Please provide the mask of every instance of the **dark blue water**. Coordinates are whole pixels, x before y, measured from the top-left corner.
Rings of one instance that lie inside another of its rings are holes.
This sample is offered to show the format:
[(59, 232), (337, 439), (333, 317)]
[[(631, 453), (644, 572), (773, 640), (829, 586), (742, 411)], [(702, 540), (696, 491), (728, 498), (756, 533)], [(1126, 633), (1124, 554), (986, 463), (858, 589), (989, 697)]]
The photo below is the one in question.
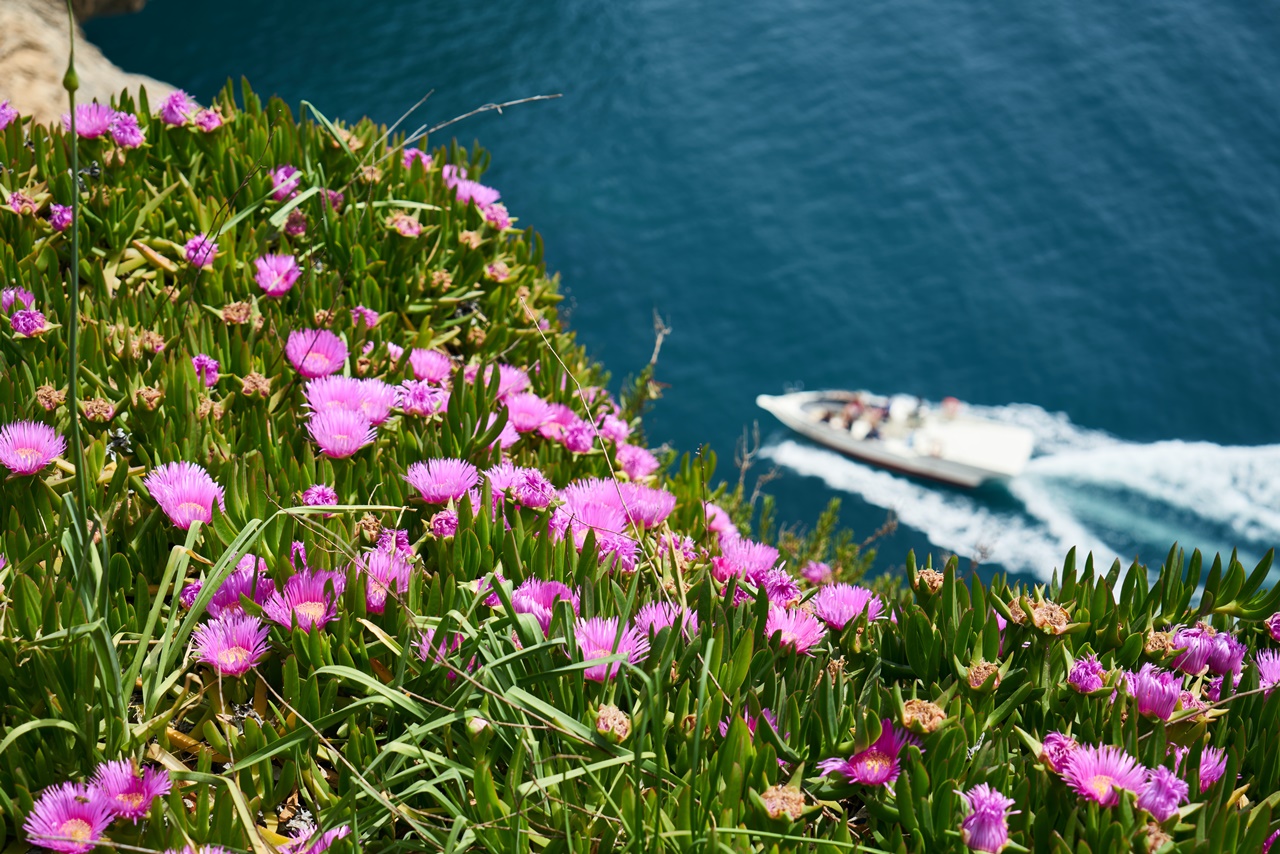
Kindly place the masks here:
[[(720, 451), (725, 476), (742, 429), (759, 419), (768, 455), (784, 476), (770, 484), (785, 522), (811, 521), (832, 494), (845, 497), (845, 522), (867, 534), (894, 508), (905, 527), (883, 545), (886, 566), (911, 547), (986, 555), (986, 563), (1046, 576), (1072, 542), (1112, 555), (1159, 560), (1173, 539), (1212, 550), (1234, 546), (1255, 557), (1280, 540), (1280, 60), (1280, 11), (1255, 2), (953, 4), (938, 0), (687, 3), (640, 0), (631, 3), (283, 2), (153, 0), (141, 15), (91, 22), (87, 32), (113, 60), (208, 98), (230, 75), (294, 103), (307, 98), (331, 115), (392, 121), (431, 88), (421, 121), (439, 122), (485, 103), (557, 91), (565, 98), (471, 119), (449, 131), (494, 151), (490, 175), (513, 213), (545, 235), (550, 265), (561, 271), (580, 338), (619, 375), (638, 370), (652, 351), (654, 309), (674, 329), (662, 351), (658, 377), (671, 386), (649, 420), (651, 439), (688, 449), (707, 442)], [(950, 394), (1037, 430), (1040, 454), (1013, 487), (964, 495), (867, 469), (792, 439), (753, 404), (755, 395), (801, 384), (909, 392), (935, 400)]]

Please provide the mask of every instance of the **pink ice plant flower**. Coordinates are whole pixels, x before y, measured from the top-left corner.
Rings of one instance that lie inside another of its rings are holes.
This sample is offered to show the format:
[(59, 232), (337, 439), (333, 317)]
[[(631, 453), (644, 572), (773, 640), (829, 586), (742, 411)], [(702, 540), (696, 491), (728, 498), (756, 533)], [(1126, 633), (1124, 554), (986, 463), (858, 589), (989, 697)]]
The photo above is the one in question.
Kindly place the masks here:
[(508, 413), (508, 422), (518, 433), (530, 433), (538, 430), (551, 419), (551, 406), (542, 398), (530, 391), (509, 396), (505, 403)]
[(457, 531), (459, 519), (456, 511), (446, 508), (433, 515), (429, 521), (430, 529), (433, 536), (441, 539), (455, 536)]
[(1119, 790), (1125, 790), (1139, 795), (1145, 785), (1148, 770), (1134, 758), (1120, 748), (1111, 746), (1082, 746), (1073, 752), (1063, 774), (1064, 781), (1082, 797), (1106, 807), (1114, 806), (1120, 802)]
[(336, 506), (339, 502), (339, 496), (333, 488), (325, 484), (315, 484), (305, 489), (302, 495), (303, 504), (309, 506)]
[(220, 111), (216, 109), (202, 109), (195, 115), (194, 124), (198, 129), (204, 133), (210, 133), (223, 125), (225, 120)]
[[(744, 708), (741, 717), (746, 724), (749, 733), (754, 736), (757, 730), (760, 721), (765, 721), (776, 733), (779, 729), (779, 724), (776, 714), (770, 709), (766, 707), (760, 709), (760, 716), (753, 716)], [(732, 716), (727, 716), (719, 722), (719, 732), (722, 737), (727, 737), (729, 729), (733, 721)]]
[(1226, 751), (1219, 747), (1207, 746), (1202, 750), (1199, 773), (1198, 790), (1201, 795), (1225, 774), (1227, 759)]
[(220, 365), (218, 361), (208, 354), (202, 353), (192, 357), (191, 361), (198, 378), (202, 380), (206, 387), (214, 387), (219, 379), (219, 371)]
[(482, 208), (482, 213), (485, 221), (499, 231), (504, 231), (511, 227), (511, 218), (506, 207), (499, 203), (495, 203)]
[(335, 334), (329, 330), (303, 329), (291, 331), (286, 343), (285, 353), (291, 363), (302, 376), (312, 379), (328, 376), (341, 370), (347, 360), (348, 352), (346, 344)]
[(226, 612), (220, 617), (197, 627), (193, 634), (197, 660), (210, 666), (221, 676), (235, 678), (242, 676), (262, 661), (269, 651), (267, 639), (270, 629), (258, 617), (242, 613)]
[(366, 576), (366, 608), (371, 613), (383, 614), (386, 599), (389, 593), (402, 594), (407, 591), (410, 578), (411, 566), (399, 549), (379, 549), (362, 555), (357, 564), (359, 571)]
[[(579, 619), (575, 624), (574, 633), (577, 644), (585, 662), (617, 655), (624, 656), (627, 661), (633, 665), (641, 663), (648, 657), (650, 642), (635, 627), (624, 627), (619, 638), (619, 619), (615, 617), (605, 618), (595, 617), (587, 619)], [(592, 665), (583, 671), (584, 678), (596, 682), (603, 682), (616, 676), (621, 668), (620, 662)]]
[(263, 610), (265, 616), (286, 628), (291, 627), (295, 621), (302, 630), (309, 632), (315, 628), (322, 628), (337, 616), (336, 603), (345, 589), (346, 577), (340, 573), (303, 569), (289, 579), (284, 586), (265, 603)]
[(1074, 753), (1079, 750), (1080, 746), (1075, 739), (1063, 733), (1056, 731), (1050, 731), (1042, 741), (1042, 751), (1039, 758), (1046, 763), (1053, 772), (1060, 775), (1064, 774)]
[[(94, 102), (77, 105), (75, 109), (75, 131), (78, 137), (86, 139), (96, 139), (108, 133), (112, 121), (116, 115), (116, 111), (109, 106)], [(71, 119), (69, 113), (62, 116), (62, 123), (65, 131), (71, 132)]]
[(351, 456), (376, 441), (376, 431), (368, 417), (361, 412), (341, 409), (331, 409), (320, 412), (314, 412), (308, 421), (307, 426), (308, 431), (323, 453), (330, 458), (343, 459)]
[(722, 583), (734, 576), (745, 578), (750, 577), (768, 570), (778, 561), (779, 551), (771, 546), (746, 539), (736, 538), (721, 541), (721, 555), (712, 559), (712, 575), (715, 580)]
[(815, 614), (834, 630), (841, 631), (850, 622), (857, 619), (865, 613), (869, 622), (877, 620), (883, 613), (883, 604), (873, 591), (862, 586), (845, 584), (835, 584), (823, 587), (811, 601)]
[(415, 348), (410, 351), (409, 361), (416, 379), (434, 385), (444, 385), (448, 383), (452, 375), (454, 368), (453, 360), (447, 353), (437, 350)]
[(616, 455), (618, 464), (631, 480), (638, 480), (649, 476), (659, 469), (660, 464), (656, 457), (647, 449), (632, 445), (624, 444), (617, 447)]
[(549, 629), (556, 601), (563, 600), (569, 603), (575, 616), (579, 613), (580, 598), (578, 593), (563, 583), (529, 578), (512, 591), (512, 606), (516, 613), (529, 613), (535, 617), (545, 635)]
[(599, 429), (602, 437), (619, 445), (625, 443), (631, 433), (631, 428), (625, 421), (612, 414), (605, 414), (601, 420)]
[(28, 309), (16, 312), (10, 317), (10, 324), (13, 331), (19, 335), (29, 337), (33, 337), (46, 331), (46, 319), (42, 312), (36, 310)]
[(51, 427), (36, 421), (18, 421), (0, 427), (0, 465), (7, 469), (15, 476), (36, 475), (66, 451), (66, 440)]
[(879, 739), (868, 748), (846, 759), (832, 758), (820, 761), (818, 767), (824, 776), (835, 773), (842, 774), (850, 783), (891, 788), (901, 772), (900, 754), (903, 748), (909, 744), (921, 749), (919, 739), (901, 727), (894, 724), (886, 717), (882, 722), (882, 733)]
[(405, 148), (402, 153), (402, 162), (405, 169), (410, 169), (415, 161), (421, 163), (424, 171), (429, 170), (432, 164), (432, 157), (427, 152), (417, 148)]
[(143, 484), (175, 526), (186, 531), (195, 520), (206, 524), (212, 520), (214, 502), (225, 512), (224, 490), (209, 475), (204, 468), (194, 463), (182, 461), (168, 463), (157, 467), (143, 479)]
[(18, 215), (34, 215), (37, 210), (37, 206), (34, 200), (25, 193), (21, 191), (15, 191), (9, 194), (8, 204), (11, 210)]
[(1231, 674), (1236, 677), (1241, 673), (1245, 656), (1248, 651), (1247, 646), (1232, 634), (1228, 632), (1220, 632), (1212, 637), (1211, 648), (1207, 664), (1210, 672), (1220, 676)]
[(1068, 684), (1078, 692), (1087, 694), (1099, 690), (1103, 687), (1106, 671), (1095, 654), (1091, 653), (1076, 660), (1071, 669), (1068, 676)]
[(801, 570), (801, 575), (810, 583), (816, 585), (826, 585), (831, 584), (834, 580), (834, 574), (831, 567), (824, 562), (815, 561), (811, 561)]
[(445, 185), (451, 189), (455, 187), (458, 182), (467, 178), (467, 170), (465, 167), (452, 164), (446, 164), (442, 166), (441, 174)]
[(1257, 651), (1254, 664), (1258, 668), (1260, 686), (1268, 697), (1280, 680), (1280, 652), (1270, 649)]
[[(461, 633), (455, 632), (446, 637), (441, 632), (441, 637), (437, 638), (437, 631), (433, 628), (428, 628), (423, 631), (415, 647), (418, 657), (423, 661), (431, 660), (438, 665), (444, 666), (447, 662), (447, 656), (461, 648), (464, 638)], [(451, 672), (449, 678), (456, 678)]]
[(397, 399), (396, 388), (378, 379), (361, 379), (335, 374), (308, 381), (303, 391), (308, 407), (316, 413), (340, 410), (360, 413), (376, 427), (388, 419)]
[(24, 824), (24, 829), (29, 841), (45, 849), (70, 854), (82, 854), (95, 848), (114, 819), (112, 808), (108, 801), (95, 791), (87, 787), (68, 782), (45, 789), (36, 801)]
[(113, 117), (109, 125), (109, 131), (114, 142), (122, 148), (127, 149), (135, 149), (141, 147), (145, 140), (145, 134), (139, 125), (138, 118), (132, 114), (118, 111)]
[(308, 831), (303, 831), (294, 839), (279, 846), (280, 854), (323, 854), (330, 849), (335, 842), (350, 835), (351, 830), (348, 824), (322, 832), (313, 827)]
[(1175, 709), (1178, 701), (1181, 688), (1181, 677), (1177, 674), (1147, 663), (1137, 672), (1127, 671), (1124, 675), (1129, 693), (1135, 699), (1139, 713), (1145, 716), (1167, 721)]
[(680, 606), (664, 602), (652, 602), (640, 607), (634, 621), (637, 631), (646, 636), (656, 635), (662, 629), (672, 627), (678, 622), (683, 635), (687, 640), (698, 633), (698, 616), (696, 612), (687, 610)]
[(801, 610), (789, 610), (771, 605), (766, 622), (764, 633), (767, 639), (779, 634), (779, 643), (784, 648), (789, 647), (798, 654), (809, 654), (809, 650), (824, 639), (827, 631), (821, 622), (811, 615)]
[(295, 167), (289, 164), (284, 164), (269, 171), (269, 175), (272, 181), (273, 197), (276, 201), (285, 201), (297, 195), (298, 189), (302, 176), (301, 172)]
[(7, 313), (16, 304), (20, 303), (23, 308), (31, 308), (35, 299), (34, 293), (22, 287), (10, 287), (0, 290), (0, 309)]
[(631, 522), (639, 527), (649, 529), (656, 528), (664, 522), (675, 508), (676, 496), (666, 490), (633, 483), (619, 483), (616, 492), (621, 504), (620, 508)]
[(203, 232), (192, 237), (185, 245), (184, 249), (186, 260), (198, 269), (208, 269), (212, 267), (218, 250), (218, 244)]
[(244, 614), (241, 595), (260, 605), (264, 604), (275, 591), (275, 584), (268, 573), (267, 564), (263, 558), (247, 555), (238, 562), (236, 569), (231, 572), (210, 599), (206, 609), (210, 617), (215, 619), (228, 614)]
[(0, 131), (4, 130), (15, 120), (19, 117), (18, 111), (10, 105), (9, 99), (0, 100)]
[(55, 203), (51, 203), (49, 221), (51, 226), (55, 232), (63, 232), (72, 225), (73, 218), (73, 212), (72, 207)]
[(479, 483), (480, 476), (476, 467), (467, 461), (453, 458), (434, 458), (411, 464), (408, 468), (404, 479), (419, 492), (424, 501), (431, 504), (442, 504), (458, 500)]
[(542, 472), (535, 468), (515, 466), (506, 461), (485, 471), (485, 477), (489, 480), (493, 492), (505, 494), (518, 504), (531, 509), (545, 509), (556, 495), (555, 488)]
[(712, 502), (705, 502), (704, 507), (707, 531), (720, 539), (723, 549), (726, 540), (734, 540), (739, 539), (740, 535), (727, 511)]
[(190, 120), (197, 109), (197, 105), (185, 91), (179, 89), (170, 94), (162, 103), (159, 112), (160, 120), (169, 126), (183, 126)]
[(1161, 766), (1150, 770), (1137, 800), (1137, 806), (1150, 812), (1157, 822), (1163, 822), (1177, 813), (1180, 804), (1188, 801), (1189, 785), (1168, 768)]
[(989, 784), (983, 783), (962, 794), (969, 812), (961, 822), (962, 841), (973, 851), (999, 854), (1008, 843), (1008, 816), (1019, 811), (1009, 812), (1015, 801), (992, 788)]
[(149, 812), (152, 804), (156, 798), (168, 794), (172, 786), (168, 770), (155, 768), (137, 769), (130, 760), (119, 760), (104, 763), (98, 767), (90, 784), (108, 803), (115, 817), (125, 819), (135, 823)]
[(255, 259), (255, 281), (268, 297), (281, 297), (291, 289), (302, 273), (295, 256), (291, 254), (265, 254)]
[(397, 387), (398, 407), (407, 414), (423, 417), (433, 416), (447, 410), (450, 394), (448, 390), (415, 380), (407, 380)]
[(457, 200), (462, 203), (473, 202), (481, 209), (497, 202), (501, 198), (500, 191), (471, 180), (463, 179), (456, 182), (453, 187), (455, 191)]

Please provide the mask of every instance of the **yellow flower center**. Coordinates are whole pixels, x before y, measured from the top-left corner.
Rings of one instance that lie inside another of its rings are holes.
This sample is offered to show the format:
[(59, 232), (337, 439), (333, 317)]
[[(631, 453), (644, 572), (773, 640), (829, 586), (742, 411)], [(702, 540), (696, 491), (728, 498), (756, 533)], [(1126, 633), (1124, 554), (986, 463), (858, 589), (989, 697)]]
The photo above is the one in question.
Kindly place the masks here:
[(309, 622), (313, 623), (318, 622), (325, 616), (327, 609), (326, 605), (321, 602), (312, 601), (302, 603), (296, 606), (295, 610), (301, 617), (305, 617)]
[(879, 750), (871, 750), (867, 754), (861, 761), (864, 766), (872, 773), (880, 773), (891, 767), (892, 763), (892, 759), (883, 752)]
[(128, 792), (116, 794), (116, 799), (127, 807), (134, 809), (138, 808), (142, 804), (143, 798), (142, 793)]
[(18, 448), (16, 451), (17, 456), (26, 461), (30, 461), (38, 459), (42, 456), (36, 448)]
[(93, 830), (90, 824), (82, 819), (74, 818), (63, 823), (59, 829), (59, 837), (77, 841), (85, 841), (90, 839), (93, 834)]
[(328, 357), (320, 353), (313, 352), (305, 356), (303, 362), (303, 366), (309, 370), (314, 371), (325, 371), (329, 370), (331, 363)]
[(235, 646), (219, 651), (216, 657), (219, 665), (225, 669), (232, 669), (240, 666), (250, 657), (250, 653), (247, 648), (240, 646)]
[(177, 515), (182, 516), (190, 515), (195, 518), (203, 516), (207, 511), (203, 504), (195, 502), (184, 502), (179, 505)]
[(1105, 798), (1111, 793), (1115, 784), (1114, 779), (1110, 775), (1100, 774), (1093, 777), (1088, 784), (1088, 788), (1096, 794), (1100, 798)]

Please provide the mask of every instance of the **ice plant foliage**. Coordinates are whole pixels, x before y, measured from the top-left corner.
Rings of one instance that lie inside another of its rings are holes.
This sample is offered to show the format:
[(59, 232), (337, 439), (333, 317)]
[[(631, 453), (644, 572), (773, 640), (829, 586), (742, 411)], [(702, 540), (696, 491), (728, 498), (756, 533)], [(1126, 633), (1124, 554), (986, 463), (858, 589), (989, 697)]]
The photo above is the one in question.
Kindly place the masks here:
[(1113, 569), (1075, 553), (1040, 569), (1038, 585), (966, 566), (892, 554), (877, 563), (831, 507), (814, 524), (779, 527), (773, 505), (716, 467), (714, 452), (651, 451), (643, 415), (658, 386), (648, 370), (618, 398), (564, 323), (557, 280), (532, 229), (517, 229), (486, 178), (487, 155), (452, 144), (428, 151), (402, 128), (328, 121), (307, 104), (301, 118), (245, 88), (198, 105), (185, 94), (77, 106), (77, 136), (0, 109), (0, 658), (0, 839), (15, 850), (288, 851), (506, 850), (530, 839), (546, 850), (802, 846), (919, 852), (1174, 850), (1264, 850), (1273, 843), (1280, 775), (1266, 748), (1279, 739), (1280, 614), (1270, 566), (1172, 552), (1162, 568)]

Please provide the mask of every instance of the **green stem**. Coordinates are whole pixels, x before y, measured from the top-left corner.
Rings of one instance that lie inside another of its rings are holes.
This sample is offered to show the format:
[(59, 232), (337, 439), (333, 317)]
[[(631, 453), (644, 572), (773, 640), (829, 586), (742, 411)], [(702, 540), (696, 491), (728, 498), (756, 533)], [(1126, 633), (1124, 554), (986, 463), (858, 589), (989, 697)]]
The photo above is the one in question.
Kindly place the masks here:
[(72, 455), (75, 467), (75, 495), (77, 514), (75, 535), (81, 551), (79, 565), (85, 560), (90, 543), (88, 531), (88, 494), (78, 400), (79, 354), (79, 239), (80, 205), (78, 155), (78, 141), (76, 127), (76, 93), (79, 83), (74, 61), (75, 31), (75, 18), (71, 0), (67, 0), (69, 27), (69, 61), (63, 82), (69, 98), (69, 133), (71, 153), (72, 197), (70, 300), (68, 331), (69, 351), (68, 355), (69, 375), (68, 399), (71, 421), (71, 437)]

